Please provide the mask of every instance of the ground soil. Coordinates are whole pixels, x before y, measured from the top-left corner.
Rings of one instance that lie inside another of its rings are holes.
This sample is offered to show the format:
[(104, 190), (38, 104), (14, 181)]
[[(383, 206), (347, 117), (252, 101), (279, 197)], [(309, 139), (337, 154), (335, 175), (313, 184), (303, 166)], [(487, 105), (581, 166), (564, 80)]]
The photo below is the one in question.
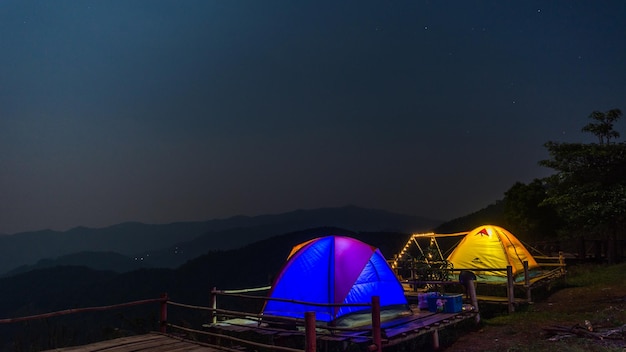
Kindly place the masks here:
[[(447, 352), (498, 351), (581, 351), (591, 350), (598, 351), (626, 351), (626, 342), (624, 338), (626, 311), (626, 286), (623, 282), (599, 288), (583, 287), (562, 287), (545, 298), (506, 317), (485, 318), (480, 326), (460, 334), (440, 350)], [(595, 332), (618, 328), (622, 329), (621, 340), (612, 338), (603, 340), (569, 334), (557, 335), (544, 329), (552, 326), (573, 327), (579, 325), (583, 327), (587, 319)]]

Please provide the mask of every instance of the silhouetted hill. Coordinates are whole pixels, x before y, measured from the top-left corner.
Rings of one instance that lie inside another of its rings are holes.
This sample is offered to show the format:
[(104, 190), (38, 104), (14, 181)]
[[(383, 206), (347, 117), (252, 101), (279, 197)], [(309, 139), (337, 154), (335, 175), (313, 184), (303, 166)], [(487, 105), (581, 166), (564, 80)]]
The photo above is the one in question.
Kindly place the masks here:
[(130, 258), (114, 252), (98, 252), (88, 251), (65, 255), (54, 259), (43, 259), (39, 261), (34, 265), (24, 265), (8, 272), (4, 276), (10, 276), (19, 274), (34, 270), (54, 267), (59, 266), (84, 266), (94, 270), (111, 271), (120, 273), (140, 269), (138, 268), (151, 267), (145, 262), (134, 258)]
[(469, 231), (481, 225), (490, 224), (501, 226), (505, 226), (504, 213), (504, 204), (501, 200), (482, 209), (465, 216), (448, 221), (436, 227), (434, 231), (437, 233), (453, 233), (465, 231)]
[(105, 281), (114, 278), (117, 274), (113, 272), (93, 270), (85, 267), (67, 266), (58, 267), (35, 270), (10, 277), (0, 278), (0, 317), (24, 316), (64, 308), (71, 308), (79, 306), (83, 302), (81, 292), (89, 288), (102, 286)]
[[(310, 211), (301, 211), (285, 214), (278, 223), (246, 228), (239, 228), (216, 232), (210, 232), (190, 241), (178, 243), (164, 250), (146, 253), (141, 256), (145, 261), (153, 266), (169, 267), (173, 268), (183, 264), (188, 260), (201, 256), (207, 252), (207, 248), (214, 249), (225, 249), (236, 248), (248, 243), (280, 234), (311, 228), (326, 226), (362, 231), (396, 231), (409, 233), (432, 230), (432, 223), (427, 223), (423, 220), (376, 210), (370, 210), (353, 207), (345, 207), (341, 213), (331, 209), (322, 209)], [(215, 243), (217, 238), (221, 239), (221, 247), (217, 247)], [(341, 219), (333, 218), (341, 215)]]
[(253, 243), (237, 249), (224, 251), (213, 251), (189, 261), (176, 270), (180, 277), (197, 277), (204, 275), (207, 286), (203, 289), (209, 289), (214, 286), (225, 289), (265, 286), (271, 284), (272, 278), (286, 261), (287, 257), (293, 246), (308, 240), (319, 237), (331, 235), (350, 236), (358, 239), (360, 234), (344, 229), (325, 227), (293, 232), (273, 237)]
[[(166, 282), (171, 271), (164, 269), (152, 269), (146, 272), (138, 270), (127, 278), (133, 282), (123, 281), (127, 285), (120, 286), (120, 280), (124, 275), (108, 271), (93, 270), (85, 267), (65, 266), (35, 270), (22, 274), (0, 279), (0, 318), (18, 317), (85, 307), (115, 304), (143, 298), (158, 298), (158, 287), (153, 286)], [(150, 325), (154, 330), (158, 307), (154, 305), (100, 312), (75, 314), (11, 324), (0, 324), (0, 351), (36, 351), (71, 344), (81, 344), (114, 337), (119, 333), (129, 329), (129, 324), (135, 325), (135, 317), (140, 316), (142, 321), (150, 320)], [(144, 288), (157, 290), (146, 293)]]
[(234, 248), (259, 240), (283, 233), (321, 226), (334, 226), (359, 231), (389, 231), (412, 232), (429, 230), (441, 222), (414, 216), (402, 215), (380, 210), (359, 208), (354, 206), (345, 207), (299, 210), (282, 214), (257, 216), (253, 217), (241, 216), (224, 219), (201, 222), (186, 222), (158, 225), (135, 223), (124, 223), (100, 229), (93, 229), (81, 227), (62, 232), (48, 230), (23, 233), (0, 237), (0, 273), (25, 265), (32, 265), (42, 259), (53, 258), (73, 253), (87, 251), (114, 252), (131, 257), (143, 258), (150, 265), (157, 267), (175, 267), (197, 256), (213, 250), (222, 250)]
[[(274, 277), (285, 263), (293, 246), (314, 238), (332, 235), (346, 236), (353, 237), (380, 249), (383, 255), (389, 258), (400, 251), (408, 239), (410, 235), (405, 233), (391, 232), (356, 232), (334, 227), (323, 227), (287, 233), (249, 244), (237, 249), (222, 251), (213, 251), (189, 261), (174, 271), (177, 278), (178, 287), (183, 289), (170, 290), (172, 295), (196, 304), (206, 304), (206, 293), (213, 287), (220, 289), (234, 289), (266, 286), (271, 284)], [(199, 290), (184, 289), (188, 287), (195, 287)], [(197, 283), (188, 280), (199, 280)]]
[(135, 223), (124, 223), (100, 229), (94, 229), (79, 227), (63, 232), (48, 230), (22, 233), (0, 237), (0, 273), (25, 265), (32, 265), (41, 259), (54, 258), (72, 253), (88, 251), (110, 251), (129, 256), (150, 249), (158, 249), (180, 241), (196, 237), (207, 231), (210, 226), (205, 223), (177, 223), (161, 225), (154, 225)]

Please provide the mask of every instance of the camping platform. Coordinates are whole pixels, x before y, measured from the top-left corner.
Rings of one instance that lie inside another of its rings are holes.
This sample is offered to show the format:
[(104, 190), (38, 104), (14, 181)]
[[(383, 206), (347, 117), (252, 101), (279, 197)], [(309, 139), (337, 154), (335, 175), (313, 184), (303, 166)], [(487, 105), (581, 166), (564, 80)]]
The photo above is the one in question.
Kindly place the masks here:
[[(482, 225), (470, 231), (448, 234), (425, 233), (411, 235), (403, 249), (388, 262), (403, 285), (405, 295), (409, 301), (417, 299), (417, 295), (422, 292), (448, 292), (447, 286), (461, 286), (461, 276), (465, 275), (463, 282), (469, 277), (473, 277), (476, 293), (477, 305), (486, 304), (498, 304), (507, 305), (509, 313), (515, 312), (515, 306), (533, 303), (533, 290), (540, 288), (550, 291), (554, 281), (566, 278), (566, 266), (564, 254), (560, 251), (558, 257), (532, 254), (515, 236), (503, 228), (492, 225)], [(443, 254), (436, 239), (441, 238), (449, 239), (457, 236), (463, 236), (462, 240), (448, 249), (452, 251), (448, 256)], [(468, 288), (452, 288), (454, 293), (465, 292)], [(423, 244), (427, 246), (425, 252)], [(420, 245), (425, 240), (429, 241)]]
[[(501, 304), (506, 305), (510, 303), (508, 297), (499, 296), (495, 296), (477, 295), (477, 299), (480, 303), (497, 304)], [(523, 298), (516, 297), (512, 300), (514, 304), (519, 305), (527, 304), (529, 303), (527, 299)]]
[[(535, 289), (548, 287), (558, 280), (562, 280), (566, 278), (566, 271), (563, 265), (554, 265), (556, 268), (544, 270), (531, 278), (518, 282), (512, 280), (500, 281), (480, 281), (480, 276), (476, 283), (477, 290), (476, 299), (478, 307), (484, 304), (493, 305), (507, 305), (510, 313), (514, 312), (516, 307), (533, 303), (532, 291)], [(436, 281), (405, 280), (403, 284), (405, 296), (410, 303), (414, 303), (418, 301), (418, 295), (428, 290), (420, 289), (414, 289), (413, 287), (421, 285), (427, 285), (439, 292), (447, 291), (444, 287), (453, 286), (461, 287), (460, 283), (454, 280)], [(486, 290), (479, 290), (480, 287), (487, 288)], [(458, 288), (454, 292), (458, 293)]]
[[(477, 319), (478, 312), (473, 310), (454, 313), (434, 313), (426, 311), (414, 310), (412, 314), (384, 320), (381, 324), (381, 333), (383, 347), (396, 345), (400, 343), (412, 340), (426, 334), (432, 334), (434, 344), (438, 346), (438, 331), (470, 319)], [(205, 324), (205, 328), (212, 333), (232, 336), (257, 334), (257, 339), (264, 340), (268, 343), (284, 344), (288, 340), (304, 340), (304, 331), (287, 326), (276, 325), (269, 323), (262, 323), (238, 318), (219, 322), (215, 324)], [(365, 345), (372, 345), (372, 324), (363, 324), (353, 328), (331, 327), (317, 327), (317, 342), (329, 347), (335, 343), (340, 343), (345, 349), (346, 343)]]
[[(509, 300), (507, 296), (498, 296), (480, 295), (476, 295), (476, 298), (479, 304), (481, 303), (500, 304), (507, 304)], [(411, 291), (406, 291), (405, 294), (409, 302), (418, 302), (418, 294), (423, 292)], [(514, 303), (518, 305), (528, 303), (528, 301), (526, 298), (514, 297)], [(455, 281), (450, 283), (455, 284)]]
[(434, 345), (438, 346), (438, 331), (447, 327), (453, 326), (462, 321), (472, 319), (476, 319), (478, 313), (473, 311), (468, 312), (450, 313), (434, 313), (422, 314), (422, 316), (416, 319), (405, 321), (389, 322), (393, 324), (386, 326), (383, 323), (383, 332), (384, 342), (386, 346), (396, 345), (400, 343), (414, 339), (425, 334), (432, 334)]
[(87, 345), (78, 346), (48, 350), (47, 352), (89, 352), (93, 351), (110, 352), (139, 352), (143, 351), (158, 352), (174, 351), (181, 352), (217, 352), (225, 350), (219, 348), (195, 341), (187, 340), (167, 334), (153, 332), (147, 334), (120, 338), (98, 342)]

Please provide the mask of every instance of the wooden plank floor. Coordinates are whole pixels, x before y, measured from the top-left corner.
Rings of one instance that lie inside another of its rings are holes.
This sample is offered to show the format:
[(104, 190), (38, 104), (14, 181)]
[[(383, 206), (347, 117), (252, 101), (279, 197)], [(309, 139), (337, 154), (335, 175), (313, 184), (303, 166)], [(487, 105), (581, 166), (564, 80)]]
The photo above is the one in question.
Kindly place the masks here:
[[(487, 296), (481, 295), (476, 297), (479, 303), (491, 303), (504, 304), (508, 304), (508, 299), (507, 297), (497, 296)], [(525, 299), (516, 297), (515, 299), (514, 297), (514, 303), (519, 305), (520, 304), (524, 304), (529, 302)]]
[(442, 328), (446, 326), (452, 325), (462, 320), (473, 318), (476, 314), (472, 313), (438, 313), (434, 314), (428, 315), (420, 319), (416, 319), (402, 324), (383, 329), (384, 335), (391, 340), (402, 335), (402, 336), (406, 336), (407, 334), (416, 336), (422, 334), (418, 331), (423, 329), (422, 333), (432, 328)]
[(155, 332), (143, 335), (119, 338), (95, 343), (87, 345), (54, 349), (43, 352), (93, 352), (97, 351), (108, 352), (138, 352), (142, 351), (161, 352), (171, 351), (184, 352), (219, 352), (224, 350), (197, 342), (181, 339), (176, 337)]
[[(505, 296), (495, 296), (477, 295), (477, 299), (478, 303), (489, 303), (508, 304), (508, 298)], [(418, 292), (404, 292), (407, 299), (413, 302), (418, 298)], [(526, 299), (517, 297), (513, 300), (515, 304), (521, 304), (528, 303)]]
[[(381, 327), (384, 345), (389, 346), (413, 339), (421, 335), (453, 325), (461, 321), (475, 318), (477, 313), (473, 311), (454, 313), (436, 313), (425, 311), (420, 311), (412, 315), (403, 316), (383, 321)], [(264, 325), (251, 324), (238, 319), (224, 321), (214, 325), (208, 325), (204, 327), (215, 333), (240, 333), (245, 331), (284, 337), (289, 336), (302, 336), (304, 331), (286, 330), (279, 328), (274, 328)], [(358, 325), (359, 330), (351, 331), (334, 330), (330, 333), (324, 329), (316, 334), (319, 341), (366, 343), (371, 341), (371, 324)]]

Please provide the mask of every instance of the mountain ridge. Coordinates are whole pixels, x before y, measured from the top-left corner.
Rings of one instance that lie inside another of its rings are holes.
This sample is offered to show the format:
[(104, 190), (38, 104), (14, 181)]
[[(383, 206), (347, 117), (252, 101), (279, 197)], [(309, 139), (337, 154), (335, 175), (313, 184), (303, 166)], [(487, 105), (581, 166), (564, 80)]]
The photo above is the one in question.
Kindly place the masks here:
[[(21, 266), (32, 265), (45, 258), (56, 258), (73, 253), (88, 251), (105, 252), (113, 252), (133, 258), (137, 256), (146, 259), (151, 255), (157, 260), (147, 260), (152, 266), (173, 268), (196, 256), (208, 251), (229, 249), (282, 233), (323, 226), (333, 226), (358, 231), (381, 231), (385, 230), (404, 232), (420, 231), (432, 228), (440, 223), (440, 221), (417, 216), (398, 214), (383, 210), (362, 208), (350, 205), (336, 208), (298, 209), (287, 213), (252, 216), (238, 215), (224, 219), (193, 222), (177, 222), (166, 224), (145, 224), (138, 222), (127, 222), (96, 229), (79, 226), (66, 231), (45, 230), (26, 232), (0, 237), (0, 275)], [(185, 251), (178, 253), (175, 248), (185, 246)], [(192, 251), (186, 256), (186, 251)]]
[(32, 265), (23, 265), (7, 272), (2, 276), (14, 276), (31, 271), (60, 266), (82, 266), (87, 267), (93, 270), (110, 271), (120, 273), (136, 270), (142, 268), (150, 267), (147, 263), (120, 254), (115, 252), (107, 252), (83, 251), (64, 255), (53, 259), (49, 258), (45, 258)]

